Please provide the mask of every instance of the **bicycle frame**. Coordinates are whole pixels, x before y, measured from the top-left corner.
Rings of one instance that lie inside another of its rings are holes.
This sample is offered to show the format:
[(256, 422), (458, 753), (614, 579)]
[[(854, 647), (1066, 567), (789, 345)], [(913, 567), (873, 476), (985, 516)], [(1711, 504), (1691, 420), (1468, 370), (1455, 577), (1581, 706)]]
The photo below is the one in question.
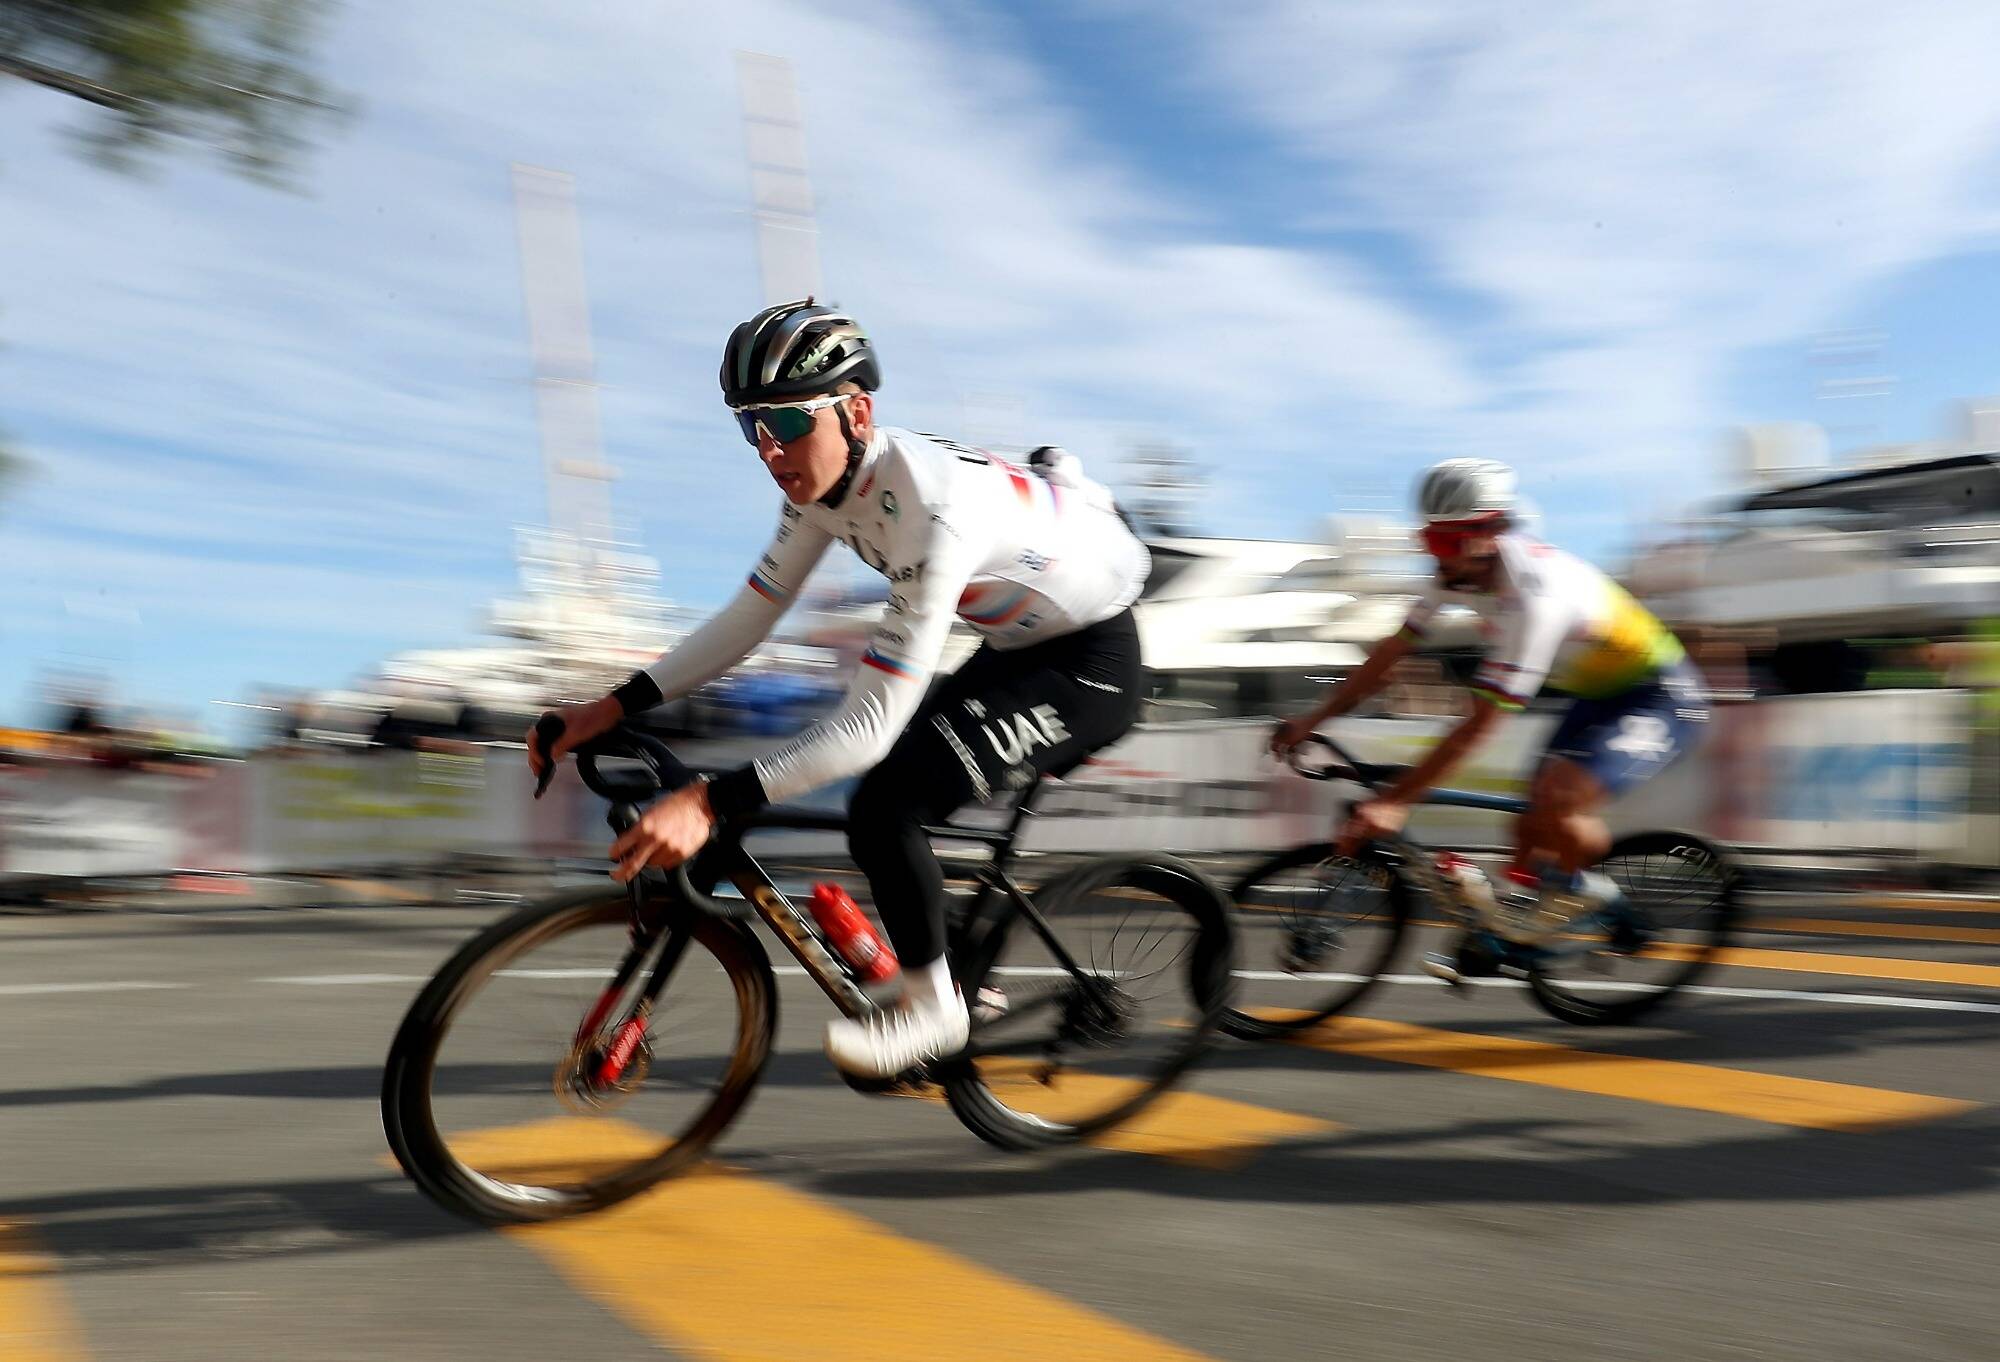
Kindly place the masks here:
[[(845, 962), (829, 948), (813, 918), (779, 889), (770, 874), (742, 845), (742, 836), (758, 830), (847, 831), (849, 824), (844, 815), (778, 807), (759, 811), (730, 828), (720, 854), (720, 869), (839, 1010), (849, 1017), (859, 1017), (876, 1009)], [(980, 890), (953, 939), (953, 955), (962, 964), (989, 941), (991, 933), (1006, 929), (1015, 914), (1029, 922), (1059, 964), (1073, 976), (1095, 988), (1094, 978), (1081, 968), (1032, 901), (1007, 873), (1022, 823), (1031, 816), (1043, 782), (1038, 780), (1018, 797), (1005, 828), (981, 828), (951, 823), (924, 827), (930, 838), (984, 844), (992, 849), (994, 857), (974, 871)], [(1010, 915), (989, 909), (996, 894), (1003, 895), (1015, 911)]]
[[(1488, 926), (1437, 868), (1430, 848), (1400, 832), (1381, 840), (1418, 881), (1431, 898), (1460, 920)], [(1311, 739), (1326, 747), (1338, 760), (1337, 765), (1310, 769), (1294, 764), (1294, 769), (1312, 779), (1348, 779), (1375, 795), (1383, 792), (1386, 772), (1396, 768), (1358, 760), (1330, 736), (1316, 732)], [(1417, 801), (1424, 805), (1461, 808), (1516, 815), (1525, 812), (1528, 801), (1515, 797), (1439, 787), (1428, 791)]]
[[(1436, 904), (1460, 925), (1491, 931), (1498, 925), (1468, 901), (1438, 868), (1430, 848), (1400, 832), (1381, 841)], [(1338, 760), (1338, 765), (1309, 769), (1293, 764), (1295, 769), (1313, 779), (1351, 779), (1373, 793), (1380, 794), (1389, 766), (1360, 762), (1331, 736), (1315, 733), (1311, 738), (1331, 751)], [(1527, 801), (1519, 798), (1437, 787), (1427, 792), (1418, 802), (1434, 806), (1466, 808), (1517, 815), (1526, 811)]]

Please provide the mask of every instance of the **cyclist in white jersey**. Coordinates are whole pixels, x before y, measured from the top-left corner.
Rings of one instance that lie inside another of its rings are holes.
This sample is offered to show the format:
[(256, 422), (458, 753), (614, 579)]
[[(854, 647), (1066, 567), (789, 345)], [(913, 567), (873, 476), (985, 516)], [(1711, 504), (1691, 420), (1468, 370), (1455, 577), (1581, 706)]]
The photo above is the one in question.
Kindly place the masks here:
[[(872, 394), (880, 379), (874, 348), (850, 317), (807, 300), (771, 307), (737, 327), (726, 346), (720, 379), (726, 401), (784, 497), (774, 536), (734, 599), (675, 648), (601, 700), (563, 713), (567, 728), (556, 757), (632, 714), (689, 692), (726, 672), (768, 635), (828, 546), (841, 541), (890, 583), (890, 597), (841, 708), (758, 760), (659, 800), (612, 848), (620, 879), (694, 855), (722, 819), (867, 771), (850, 804), (850, 844), (904, 968), (905, 1004), (864, 1020), (830, 1023), (827, 1050), (846, 1071), (888, 1078), (964, 1044), (969, 1022), (945, 960), (943, 873), (922, 830), (964, 804), (1071, 768), (1130, 728), (1143, 701), (1143, 672), (1132, 610), (1151, 563), (1104, 488), (1084, 476), (1072, 455), (1046, 447), (1025, 468), (943, 438), (875, 424)], [(982, 647), (926, 699), (926, 690), (955, 617), (982, 635)]]
[[(1439, 562), (1438, 576), (1410, 612), (1403, 630), (1383, 642), (1321, 705), (1280, 725), (1270, 745), (1284, 755), (1327, 719), (1345, 713), (1382, 688), (1392, 668), (1421, 641), (1444, 605), (1461, 604), (1478, 614), (1490, 649), (1473, 679), (1474, 711), (1385, 793), (1355, 806), (1339, 839), (1344, 854), (1362, 841), (1402, 829), (1413, 803), (1484, 740), (1504, 715), (1521, 710), (1546, 685), (1573, 697), (1532, 778), (1528, 809), (1517, 822), (1513, 879), (1537, 894), (1536, 921), (1561, 922), (1618, 897), (1610, 878), (1591, 871), (1611, 845), (1600, 811), (1607, 800), (1654, 776), (1685, 751), (1708, 716), (1705, 685), (1674, 635), (1616, 583), (1593, 566), (1515, 529), (1515, 475), (1504, 465), (1486, 460), (1454, 458), (1429, 470), (1418, 491), (1425, 547)], [(1455, 983), (1464, 974), (1491, 972), (1492, 961), (1462, 947), (1456, 957), (1432, 957), (1426, 967)], [(1644, 943), (1635, 938), (1614, 944), (1633, 950)]]

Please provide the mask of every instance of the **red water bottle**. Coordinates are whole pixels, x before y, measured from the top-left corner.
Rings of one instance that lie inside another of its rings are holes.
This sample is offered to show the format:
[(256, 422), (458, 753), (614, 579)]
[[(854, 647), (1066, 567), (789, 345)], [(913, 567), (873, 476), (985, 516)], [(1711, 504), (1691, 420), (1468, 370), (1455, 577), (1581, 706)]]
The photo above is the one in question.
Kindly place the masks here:
[(892, 949), (846, 891), (834, 883), (818, 883), (808, 899), (810, 912), (832, 947), (866, 983), (879, 984), (894, 978), (901, 968)]

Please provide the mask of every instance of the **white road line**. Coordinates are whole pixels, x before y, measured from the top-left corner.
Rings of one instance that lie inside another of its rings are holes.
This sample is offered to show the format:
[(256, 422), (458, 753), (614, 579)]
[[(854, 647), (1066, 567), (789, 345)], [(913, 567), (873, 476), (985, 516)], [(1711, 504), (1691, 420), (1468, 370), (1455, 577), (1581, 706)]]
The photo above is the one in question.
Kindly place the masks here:
[(0, 995), (10, 996), (52, 994), (182, 989), (194, 986), (186, 983), (146, 981), (107, 981), (97, 982), (0, 985)]
[[(1690, 995), (1773, 1001), (1799, 1001), (1850, 1006), (1881, 1007), (2000, 1015), (2000, 1003), (1908, 996), (1702, 985), (1689, 985), (1679, 991)], [(191, 989), (201, 985), (174, 981), (103, 981), (95, 982), (0, 985), (0, 997), (82, 993)], [(429, 976), (377, 973), (306, 976), (275, 976), (253, 979), (253, 983), (311, 987), (333, 987), (381, 984), (422, 984)], [(1360, 976), (1350, 973), (1320, 972), (1295, 976), (1281, 971), (1238, 970), (1235, 977), (1251, 981), (1300, 983), (1355, 982)], [(608, 977), (612, 971), (600, 969), (502, 970), (505, 977), (537, 979), (579, 979)], [(1646, 991), (1648, 984), (1611, 980), (1565, 981), (1565, 987), (1580, 991), (1617, 992)], [(1382, 983), (1443, 988), (1442, 982), (1421, 974), (1383, 975)], [(1066, 973), (1060, 967), (1001, 967), (1001, 974), (1026, 977), (1049, 977)], [(1525, 989), (1524, 981), (1500, 978), (1465, 980), (1468, 986)], [(780, 976), (803, 977), (807, 972), (800, 966), (779, 966), (773, 971)]]
[(2000, 1014), (2000, 1004), (1891, 995), (1864, 995), (1843, 993), (1692, 985), (1681, 990), (1694, 995), (1821, 1002), (1865, 1006), (1883, 1006), (1930, 1010)]
[[(2000, 1004), (1896, 995), (1879, 995), (1701, 985), (1687, 985), (1678, 992), (1691, 995), (1754, 999), (1820, 1002), (1849, 1005), (2000, 1014)], [(1361, 976), (1350, 973), (1320, 973), (1293, 975), (1278, 971), (1236, 971), (1234, 977), (1259, 981), (1326, 982), (1358, 982)], [(1650, 991), (1651, 986), (1639, 982), (1600, 980), (1592, 981), (1564, 981), (1563, 987), (1577, 991), (1634, 992)], [(1447, 987), (1443, 982), (1426, 975), (1382, 975), (1382, 983)], [(1471, 986), (1526, 989), (1525, 981), (1501, 978), (1476, 978), (1463, 981)]]
[(425, 983), (427, 976), (373, 973), (359, 973), (316, 976), (282, 976), (258, 978), (252, 982), (275, 984), (309, 986), (336, 986), (399, 983)]

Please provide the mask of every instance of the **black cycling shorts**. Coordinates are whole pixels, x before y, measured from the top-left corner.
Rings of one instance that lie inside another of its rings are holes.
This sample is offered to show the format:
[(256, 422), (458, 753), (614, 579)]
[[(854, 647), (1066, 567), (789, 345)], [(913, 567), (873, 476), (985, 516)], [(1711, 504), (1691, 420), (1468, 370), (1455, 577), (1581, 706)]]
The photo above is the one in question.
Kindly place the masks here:
[(1027, 786), (1039, 774), (1062, 775), (1127, 732), (1140, 715), (1146, 684), (1135, 618), (1130, 611), (1057, 638), (1004, 652), (984, 645), (931, 692), (885, 759), (861, 779), (850, 805), (850, 848), (857, 866), (869, 877), (875, 903), (904, 965), (925, 964), (943, 953), (943, 875), (922, 826), (945, 821), (960, 807)]

